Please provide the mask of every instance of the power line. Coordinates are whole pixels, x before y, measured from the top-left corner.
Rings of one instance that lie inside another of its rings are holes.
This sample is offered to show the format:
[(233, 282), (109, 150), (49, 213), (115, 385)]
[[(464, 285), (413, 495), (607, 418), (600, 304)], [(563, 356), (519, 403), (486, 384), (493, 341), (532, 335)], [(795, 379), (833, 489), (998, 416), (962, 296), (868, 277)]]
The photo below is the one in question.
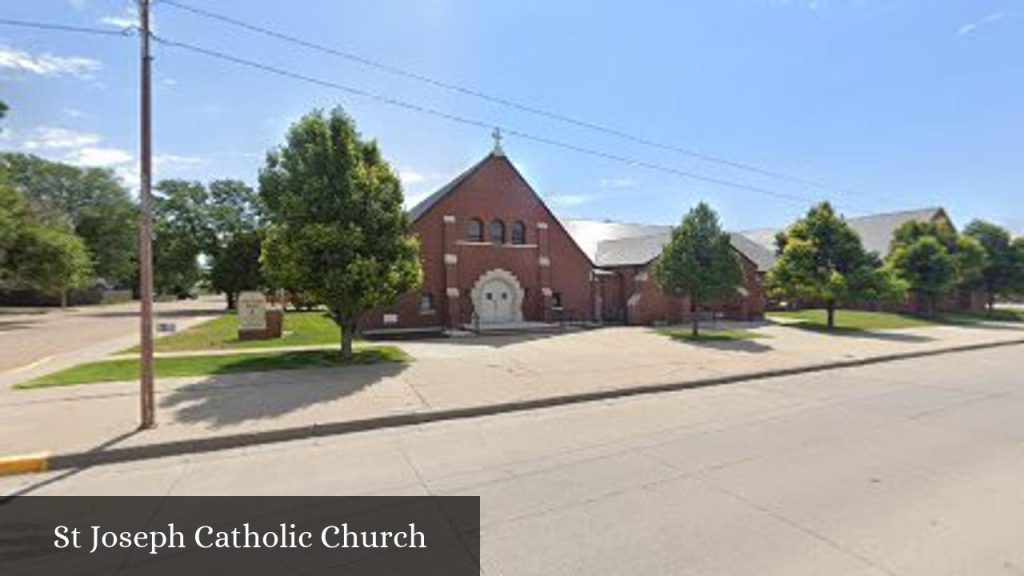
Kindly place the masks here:
[(512, 100), (386, 64), (355, 54), (306, 40), (218, 13), (181, 3), (174, 0), (161, 0), (162, 4), (279, 40), (338, 57), (390, 74), (407, 78), (528, 113), (595, 131), (646, 146), (673, 152), (706, 162), (729, 167), (772, 178), (787, 181), (828, 191), (863, 196), (861, 192), (831, 186), (818, 181), (763, 168), (638, 136), (619, 130)]
[(51, 31), (59, 31), (64, 32), (125, 37), (133, 33), (135, 29), (130, 27), (120, 30), (113, 30), (104, 28), (92, 27), (84, 27), (42, 22), (0, 18), (0, 25), (35, 29)]
[[(165, 46), (186, 51), (319, 86), (338, 90), (393, 106), (437, 117), (457, 123), (487, 129), (494, 127), (493, 123), (450, 113), (350, 86), (318, 78), (253, 60), (243, 58), (219, 51), (154, 35), (153, 40)], [(744, 190), (802, 203), (816, 203), (818, 200), (761, 187), (703, 175), (651, 162), (581, 146), (503, 126), (497, 126), (504, 132), (524, 139), (576, 152), (720, 186)]]

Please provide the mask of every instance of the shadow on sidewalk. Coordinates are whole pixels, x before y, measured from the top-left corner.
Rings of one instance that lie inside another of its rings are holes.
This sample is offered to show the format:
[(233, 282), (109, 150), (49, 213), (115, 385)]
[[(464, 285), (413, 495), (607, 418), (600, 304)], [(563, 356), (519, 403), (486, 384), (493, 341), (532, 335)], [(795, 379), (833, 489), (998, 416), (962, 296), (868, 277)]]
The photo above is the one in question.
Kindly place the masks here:
[(231, 426), (253, 421), (273, 419), (292, 412), (354, 395), (388, 378), (399, 375), (408, 366), (398, 363), (383, 363), (362, 366), (358, 365), (332, 368), (320, 368), (217, 376), (176, 388), (162, 398), (159, 406), (173, 412), (173, 421), (185, 424), (204, 424), (211, 428)]
[[(71, 468), (57, 475), (47, 479), (32, 483), (9, 494), (4, 496), (0, 496), (0, 504), (1, 504), (13, 498), (28, 495), (44, 487), (60, 482), (78, 474), (90, 468), (90, 465), (78, 468)], [(104, 452), (107, 448), (111, 448), (124, 441), (134, 436), (140, 432), (139, 430), (134, 430), (116, 436), (86, 451), (87, 454), (95, 454)]]
[(874, 331), (855, 328), (843, 328), (839, 327), (831, 329), (812, 324), (798, 323), (787, 324), (788, 327), (827, 336), (846, 338), (869, 339), (887, 341), (913, 343), (922, 343), (934, 341), (934, 337), (895, 331)]

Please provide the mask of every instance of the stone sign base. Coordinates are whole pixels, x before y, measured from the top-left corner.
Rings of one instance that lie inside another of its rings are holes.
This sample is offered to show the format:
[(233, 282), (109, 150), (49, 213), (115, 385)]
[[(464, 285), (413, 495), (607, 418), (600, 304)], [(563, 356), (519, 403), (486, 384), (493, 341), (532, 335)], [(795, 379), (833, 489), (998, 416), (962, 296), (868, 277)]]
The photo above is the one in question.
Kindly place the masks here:
[(282, 337), (283, 329), (283, 310), (279, 308), (266, 309), (266, 327), (263, 329), (239, 329), (239, 341), (280, 339)]

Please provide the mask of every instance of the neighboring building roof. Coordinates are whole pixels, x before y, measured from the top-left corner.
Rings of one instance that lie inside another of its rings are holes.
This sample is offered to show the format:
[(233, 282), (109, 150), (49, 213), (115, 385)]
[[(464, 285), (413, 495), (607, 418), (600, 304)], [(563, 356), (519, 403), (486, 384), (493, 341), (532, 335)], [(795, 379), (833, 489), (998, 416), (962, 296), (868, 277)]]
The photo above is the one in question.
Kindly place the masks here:
[(774, 250), (766, 247), (748, 237), (743, 233), (730, 232), (731, 240), (731, 245), (738, 251), (755, 264), (758, 272), (766, 272), (771, 268), (775, 261), (775, 257)]
[(441, 188), (422, 200), (408, 211), (410, 221), (416, 221), (436, 204), (459, 187), (459, 186), (481, 167), (491, 159), (500, 156), (492, 152), (449, 182)]
[[(928, 208), (870, 215), (846, 219), (847, 223), (860, 237), (865, 250), (877, 252), (883, 258), (888, 254), (893, 234), (898, 227), (908, 221), (928, 222), (945, 216), (944, 210), (939, 207)], [(774, 261), (775, 244), (774, 237), (781, 230), (765, 228), (740, 232), (742, 235), (759, 244), (768, 250)]]
[(672, 227), (661, 225), (650, 225), (618, 222), (577, 219), (567, 219), (562, 221), (563, 226), (579, 247), (596, 265), (599, 243), (626, 238), (633, 238), (655, 234), (669, 233)]
[[(606, 267), (645, 265), (657, 258), (663, 247), (671, 237), (672, 227), (663, 225), (649, 225), (622, 223), (606, 221), (569, 220), (564, 223), (566, 229), (578, 244), (597, 266)], [(766, 271), (774, 261), (772, 252), (738, 233), (730, 233), (732, 247), (754, 263), (759, 271)]]
[(935, 207), (922, 209), (872, 215), (847, 219), (848, 224), (860, 235), (865, 250), (877, 252), (883, 258), (888, 255), (893, 234), (898, 227), (907, 221), (929, 222), (945, 214), (942, 208)]
[(644, 265), (652, 261), (660, 255), (663, 247), (671, 239), (671, 229), (663, 232), (636, 237), (602, 241), (598, 244), (595, 262), (598, 266), (609, 267), (637, 265)]

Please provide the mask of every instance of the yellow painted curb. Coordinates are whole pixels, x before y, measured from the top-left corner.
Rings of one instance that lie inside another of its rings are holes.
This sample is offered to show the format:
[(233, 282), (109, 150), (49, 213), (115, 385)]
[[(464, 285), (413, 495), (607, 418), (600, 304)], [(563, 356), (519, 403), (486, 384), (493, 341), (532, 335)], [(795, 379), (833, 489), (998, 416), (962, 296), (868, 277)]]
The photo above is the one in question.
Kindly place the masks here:
[(38, 473), (47, 471), (49, 467), (49, 454), (45, 453), (32, 454), (0, 458), (0, 477), (23, 474)]

